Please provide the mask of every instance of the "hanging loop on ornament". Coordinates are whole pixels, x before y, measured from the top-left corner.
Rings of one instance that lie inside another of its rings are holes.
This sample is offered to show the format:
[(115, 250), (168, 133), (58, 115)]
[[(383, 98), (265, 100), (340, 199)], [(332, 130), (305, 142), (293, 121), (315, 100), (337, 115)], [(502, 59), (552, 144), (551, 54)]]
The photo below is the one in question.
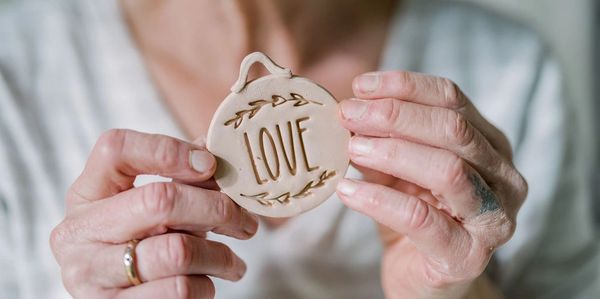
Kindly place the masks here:
[(247, 81), (248, 73), (251, 67), (254, 63), (259, 62), (264, 65), (264, 66), (271, 74), (284, 76), (288, 78), (292, 77), (291, 69), (281, 67), (273, 62), (268, 56), (261, 52), (253, 52), (245, 57), (241, 63), (239, 76), (237, 80), (231, 88), (232, 93), (238, 93), (242, 91), (246, 85)]

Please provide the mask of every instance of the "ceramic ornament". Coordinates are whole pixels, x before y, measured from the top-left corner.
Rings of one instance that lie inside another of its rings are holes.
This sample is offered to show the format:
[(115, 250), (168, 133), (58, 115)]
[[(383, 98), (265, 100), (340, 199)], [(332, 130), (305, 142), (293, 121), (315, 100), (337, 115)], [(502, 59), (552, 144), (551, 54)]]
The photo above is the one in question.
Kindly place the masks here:
[[(256, 214), (271, 217), (290, 217), (316, 207), (332, 195), (339, 180), (344, 177), (349, 161), (347, 149), (350, 133), (342, 127), (339, 120), (337, 102), (327, 90), (308, 79), (292, 75), (290, 69), (280, 67), (262, 53), (256, 52), (247, 56), (241, 64), (239, 77), (231, 89), (232, 93), (226, 97), (216, 112), (211, 122), (207, 140), (207, 149), (217, 157), (218, 168), (214, 176), (219, 187), (239, 205)], [(247, 83), (247, 78), (250, 67), (257, 62), (262, 63), (271, 74)]]

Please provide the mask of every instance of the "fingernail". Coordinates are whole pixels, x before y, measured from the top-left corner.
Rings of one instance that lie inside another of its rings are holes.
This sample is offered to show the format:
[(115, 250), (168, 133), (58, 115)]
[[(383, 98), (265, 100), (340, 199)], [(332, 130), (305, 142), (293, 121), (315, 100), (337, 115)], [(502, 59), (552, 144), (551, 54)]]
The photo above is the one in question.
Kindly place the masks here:
[(190, 153), (189, 160), (191, 168), (198, 172), (202, 173), (210, 171), (214, 166), (216, 162), (214, 156), (206, 151), (202, 150), (191, 150)]
[(379, 88), (380, 83), (380, 79), (378, 74), (365, 74), (360, 76), (359, 76), (357, 80), (358, 89), (361, 93), (365, 93), (366, 94), (371, 93), (375, 91)]
[(366, 101), (350, 99), (351, 100), (346, 100), (341, 102), (341, 108), (344, 118), (352, 120), (359, 120), (366, 111), (368, 106), (368, 104)]
[(350, 146), (350, 150), (352, 153), (359, 154), (369, 154), (372, 150), (374, 146), (373, 142), (371, 139), (362, 137), (354, 137), (351, 139)]
[(254, 215), (249, 212), (245, 209), (241, 208), (242, 217), (241, 218), (242, 223), (242, 227), (245, 233), (250, 236), (255, 234), (258, 228), (258, 218)]
[(246, 263), (242, 260), (240, 258), (241, 265), (240, 269), (237, 274), (238, 274), (239, 279), (243, 278), (243, 277), (247, 271), (247, 267)]
[(339, 192), (344, 195), (349, 196), (353, 195), (356, 192), (357, 188), (357, 184), (347, 179), (344, 179), (338, 183), (337, 188), (338, 192)]

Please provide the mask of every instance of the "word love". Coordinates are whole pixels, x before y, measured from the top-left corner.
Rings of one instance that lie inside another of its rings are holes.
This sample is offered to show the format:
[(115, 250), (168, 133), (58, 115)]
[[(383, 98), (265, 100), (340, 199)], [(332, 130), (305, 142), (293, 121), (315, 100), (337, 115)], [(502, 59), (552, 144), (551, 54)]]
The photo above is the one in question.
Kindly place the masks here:
[[(283, 127), (277, 124), (270, 130), (265, 127), (261, 127), (257, 135), (249, 136), (248, 131), (243, 133), (246, 148), (255, 179), (257, 184), (262, 185), (268, 182), (268, 180), (277, 181), (281, 174), (282, 162), (284, 162), (290, 175), (295, 176), (298, 171), (298, 159), (302, 159), (304, 165), (307, 172), (314, 171), (320, 167), (310, 165), (306, 150), (306, 146), (303, 134), (308, 130), (302, 126), (302, 122), (309, 120), (309, 117), (303, 117), (292, 121), (287, 121)], [(301, 157), (297, 157), (297, 152), (300, 152)], [(260, 155), (254, 154), (257, 149)]]
[[(245, 57), (241, 64), (238, 78), (231, 88), (231, 92), (223, 101), (215, 113), (208, 131), (207, 148), (218, 160), (214, 177), (221, 190), (242, 207), (255, 214), (270, 217), (292, 217), (317, 206), (329, 198), (335, 191), (336, 186), (343, 177), (349, 164), (348, 145), (350, 134), (340, 123), (338, 104), (334, 97), (325, 89), (309, 79), (293, 75), (290, 69), (279, 66), (263, 53), (255, 52)], [(248, 74), (253, 64), (262, 64), (270, 74), (248, 81)]]

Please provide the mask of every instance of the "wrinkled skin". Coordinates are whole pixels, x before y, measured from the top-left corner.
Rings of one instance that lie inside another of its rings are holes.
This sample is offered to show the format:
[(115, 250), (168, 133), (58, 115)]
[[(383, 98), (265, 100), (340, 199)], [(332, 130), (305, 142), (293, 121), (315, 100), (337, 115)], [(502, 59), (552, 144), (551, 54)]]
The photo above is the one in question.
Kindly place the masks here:
[(352, 162), (373, 175), (365, 181), (345, 180), (338, 185), (337, 192), (347, 206), (371, 217), (380, 224), (381, 236), (385, 244), (382, 265), (383, 286), (388, 298), (461, 298), (466, 295), (473, 281), (482, 274), (496, 248), (509, 240), (515, 229), (516, 214), (527, 193), (526, 182), (512, 164), (510, 145), (502, 133), (482, 117), (456, 84), (446, 79), (410, 72), (384, 72), (366, 74), (354, 80), (353, 88), (356, 98), (345, 100), (340, 104), (343, 125), (354, 133), (349, 147)]
[[(214, 285), (208, 275), (234, 281), (240, 280), (246, 270), (245, 263), (224, 244), (206, 240), (206, 232), (212, 232), (240, 239), (248, 239), (257, 231), (257, 218), (239, 207), (229, 198), (219, 191), (211, 190), (209, 181), (216, 168), (215, 158), (202, 147), (166, 136), (145, 134), (127, 130), (112, 130), (105, 133), (98, 141), (83, 172), (70, 188), (66, 201), (67, 211), (65, 218), (53, 231), (51, 237), (51, 247), (60, 266), (65, 287), (75, 298), (213, 298), (215, 293)], [(121, 260), (128, 240), (141, 239), (136, 248), (138, 273), (143, 283), (137, 286), (131, 286)], [(158, 174), (176, 179), (176, 181), (156, 183), (134, 188), (133, 183), (137, 174)]]

